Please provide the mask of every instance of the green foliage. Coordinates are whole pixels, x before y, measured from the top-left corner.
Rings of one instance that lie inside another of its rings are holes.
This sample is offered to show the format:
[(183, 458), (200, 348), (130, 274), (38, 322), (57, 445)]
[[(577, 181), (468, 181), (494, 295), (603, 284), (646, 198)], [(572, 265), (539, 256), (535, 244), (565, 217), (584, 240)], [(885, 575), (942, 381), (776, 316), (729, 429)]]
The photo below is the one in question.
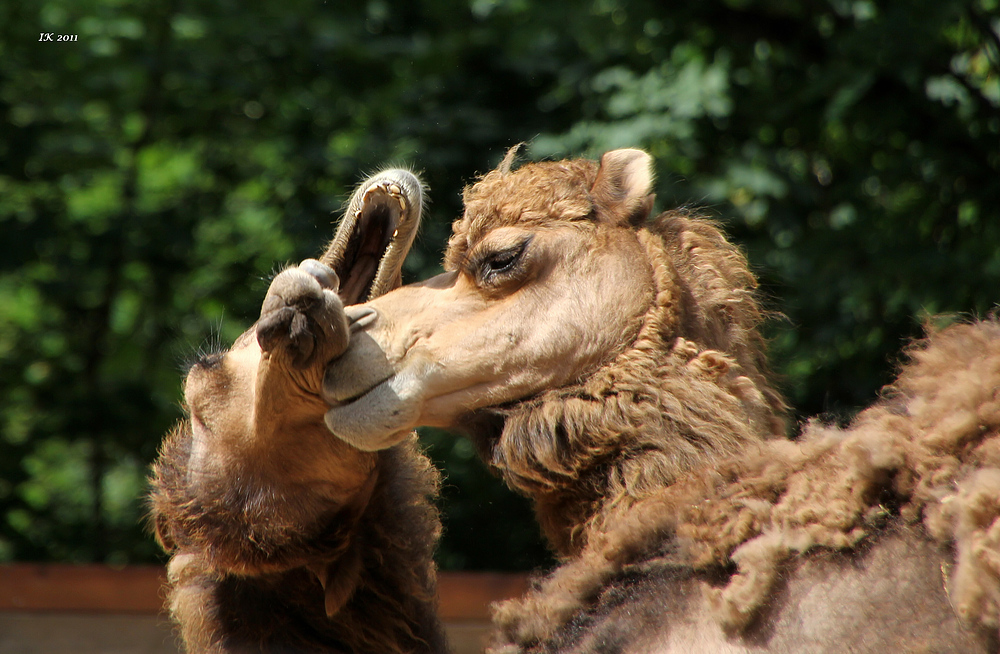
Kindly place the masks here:
[(900, 347), (920, 333), (928, 315), (958, 311), (982, 316), (994, 307), (1000, 272), (1000, 38), (996, 2), (918, 0), (906, 4), (846, 1), (825, 3), (746, 2), (703, 3), (672, 11), (668, 20), (654, 7), (615, 9), (644, 29), (628, 66), (615, 62), (580, 79), (565, 77), (551, 95), (564, 95), (585, 109), (569, 130), (536, 139), (532, 150), (539, 156), (583, 152), (596, 156), (608, 148), (639, 144), (657, 155), (661, 206), (704, 205), (725, 221), (731, 234), (745, 245), (775, 306), (791, 323), (774, 325), (772, 354), (800, 417), (826, 411), (841, 418), (872, 399), (879, 387), (891, 380)]
[[(508, 146), (528, 140), (532, 156), (595, 155), (618, 146), (645, 146), (657, 159), (659, 206), (705, 206), (747, 250), (774, 308), (789, 318), (771, 326), (775, 365), (800, 416), (828, 411), (838, 418), (871, 401), (927, 315), (948, 312), (986, 314), (996, 304), (1000, 267), (1000, 19), (996, 0), (832, 0), (805, 4), (783, 0), (725, 0), (668, 7), (651, 0), (573, 0), (558, 4), (516, 0), (372, 0), (355, 4), (266, 0), (248, 5), (230, 0), (127, 3), (116, 0), (41, 0), (0, 5), (0, 476), (0, 559), (145, 561), (157, 555), (142, 526), (144, 474), (161, 436), (180, 416), (180, 361), (201, 347), (225, 346), (252, 322), (273, 269), (316, 253), (331, 233), (331, 218), (360, 176), (386, 163), (415, 165), (433, 189), (429, 221), (404, 271), (410, 280), (434, 274), (464, 184), (494, 165)], [(545, 558), (525, 505), (487, 478), (464, 441), (429, 431), (424, 438), (450, 475), (445, 492), (447, 527), (440, 560), (448, 567), (522, 568)], [(75, 43), (38, 42), (40, 32), (79, 35)]]
[(441, 495), (443, 512), (442, 516), (444, 533), (437, 557), (440, 565), (446, 569), (528, 570), (551, 563), (552, 559), (531, 517), (531, 508), (527, 499), (514, 494), (497, 478), (490, 475), (471, 442), (436, 429), (420, 428), (420, 439), (428, 445), (428, 453), (446, 473)]

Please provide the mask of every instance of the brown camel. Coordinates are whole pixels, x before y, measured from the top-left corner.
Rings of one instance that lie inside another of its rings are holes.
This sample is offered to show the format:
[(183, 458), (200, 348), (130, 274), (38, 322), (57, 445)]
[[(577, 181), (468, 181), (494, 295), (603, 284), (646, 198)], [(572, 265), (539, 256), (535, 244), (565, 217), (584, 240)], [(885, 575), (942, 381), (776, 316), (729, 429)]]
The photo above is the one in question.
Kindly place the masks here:
[[(563, 563), (522, 598), (497, 607), (493, 652), (996, 652), (1000, 577), (1000, 327), (994, 322), (952, 327), (911, 352), (913, 361), (883, 399), (846, 430), (809, 424), (796, 442), (783, 438), (782, 401), (769, 384), (758, 326), (762, 316), (746, 261), (711, 222), (677, 211), (651, 219), (651, 163), (645, 152), (619, 149), (600, 160), (533, 163), (512, 171), (512, 156), (466, 191), (466, 213), (455, 225), (441, 276), (353, 305), (359, 295), (311, 308), (302, 301), (319, 293), (274, 282), (260, 323), (221, 359), (229, 378), (193, 369), (185, 386), (192, 420), (164, 446), (154, 497), (161, 540), (173, 549), (174, 609), (193, 650), (240, 651), (241, 644), (262, 643), (275, 650), (380, 652), (419, 648), (396, 637), (374, 640), (400, 623), (383, 616), (429, 615), (430, 565), (417, 584), (372, 587), (378, 574), (402, 574), (400, 558), (353, 556), (371, 529), (388, 548), (403, 542), (415, 524), (421, 562), (436, 523), (425, 499), (433, 484), (413, 484), (406, 465), (427, 471), (412, 445), (412, 427), (431, 424), (468, 432), (487, 462), (515, 488), (533, 499), (539, 521)], [(400, 522), (376, 501), (377, 487), (397, 477), (395, 501), (408, 497), (418, 519)], [(328, 359), (321, 397), (332, 406), (324, 420), (346, 449), (320, 434), (317, 372)], [(267, 384), (269, 365), (259, 348), (297, 362)], [(367, 638), (350, 640), (361, 618), (356, 603), (376, 595), (386, 604), (366, 603)], [(333, 287), (330, 273), (307, 262), (299, 275)], [(337, 275), (347, 280), (359, 266), (354, 255), (338, 260)], [(366, 478), (367, 456), (398, 455)], [(398, 611), (415, 589), (424, 591), (412, 613)], [(276, 306), (287, 314), (280, 329), (269, 329)], [(348, 226), (356, 242), (382, 242)], [(430, 649), (441, 647), (440, 639), (421, 637)]]
[(327, 362), (343, 352), (356, 325), (345, 318), (343, 306), (376, 296), (399, 285), (401, 265), (416, 233), (423, 194), (419, 180), (406, 170), (388, 170), (365, 181), (351, 199), (343, 222), (321, 261), (308, 260), (275, 276), (263, 304), (260, 319), (226, 352), (201, 358), (189, 371), (183, 392), (189, 417), (166, 438), (154, 470), (151, 501), (157, 537), (169, 553), (170, 609), (189, 652), (440, 652), (445, 649), (443, 633), (436, 616), (433, 550), (441, 530), (432, 499), (438, 489), (438, 474), (409, 437), (380, 452), (361, 451), (331, 436), (322, 421), (328, 406), (319, 396)]
[(845, 431), (811, 423), (795, 442), (783, 438), (782, 401), (769, 384), (757, 326), (762, 316), (746, 261), (711, 222), (677, 211), (650, 220), (651, 159), (639, 150), (617, 150), (594, 162), (580, 160), (529, 164), (512, 171), (512, 156), (465, 192), (465, 215), (454, 224), (442, 274), (345, 310), (361, 328), (327, 373), (323, 395), (332, 405), (326, 423), (339, 438), (361, 449), (389, 448), (421, 424), (467, 431), (488, 463), (513, 487), (533, 499), (541, 526), (563, 563), (523, 598), (497, 608), (494, 652), (996, 652), (1000, 577), (1000, 327), (996, 322), (954, 327), (913, 350), (911, 363), (883, 399)]

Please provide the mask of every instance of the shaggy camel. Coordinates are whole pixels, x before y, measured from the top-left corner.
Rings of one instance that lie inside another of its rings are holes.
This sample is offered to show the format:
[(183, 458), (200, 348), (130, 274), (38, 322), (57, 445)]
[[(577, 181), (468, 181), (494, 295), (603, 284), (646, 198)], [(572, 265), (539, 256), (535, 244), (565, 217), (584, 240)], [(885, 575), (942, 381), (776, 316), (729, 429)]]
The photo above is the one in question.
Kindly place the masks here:
[(415, 235), (421, 212), (422, 190), (419, 180), (407, 171), (388, 170), (365, 181), (352, 198), (338, 233), (320, 261), (309, 260), (276, 276), (268, 289), (259, 320), (226, 352), (203, 357), (189, 370), (184, 389), (188, 417), (166, 438), (153, 471), (151, 503), (157, 538), (169, 553), (170, 608), (188, 652), (442, 652), (446, 646), (436, 614), (433, 551), (441, 528), (432, 500), (438, 489), (438, 474), (409, 437), (381, 452), (360, 451), (331, 436), (322, 422), (328, 406), (319, 397), (325, 366), (345, 349), (354, 325), (345, 318), (343, 306), (376, 296), (400, 284), (400, 267)]
[(651, 158), (637, 149), (607, 152), (599, 163), (580, 160), (529, 164), (512, 171), (512, 155), (465, 192), (465, 215), (454, 224), (442, 274), (345, 310), (359, 328), (346, 352), (329, 366), (323, 391), (332, 406), (326, 423), (340, 439), (364, 451), (392, 447), (420, 424), (468, 432), (486, 461), (514, 488), (533, 499), (539, 523), (563, 563), (524, 597), (497, 607), (492, 652), (996, 652), (1000, 579), (1000, 326), (995, 322), (951, 328), (911, 351), (913, 362), (881, 401), (844, 430), (810, 423), (796, 442), (783, 439), (782, 400), (769, 384), (757, 325), (763, 316), (754, 296), (755, 280), (741, 255), (711, 222), (676, 211), (651, 219)]
[[(186, 385), (191, 421), (167, 442), (155, 479), (157, 522), (163, 543), (173, 549), (174, 610), (193, 650), (238, 650), (241, 643), (264, 642), (276, 650), (319, 650), (320, 637), (335, 637), (343, 650), (362, 652), (395, 651), (373, 643), (415, 586), (424, 591), (414, 612), (427, 616), (431, 571), (407, 588), (383, 586), (386, 605), (367, 603), (368, 640), (348, 639), (361, 617), (356, 607), (378, 573), (401, 574), (400, 558), (341, 556), (372, 529), (390, 544), (402, 543), (412, 526), (389, 515), (390, 505), (355, 501), (414, 461), (426, 479), (426, 465), (409, 445), (416, 425), (444, 426), (469, 433), (485, 460), (516, 489), (533, 499), (540, 525), (563, 562), (526, 595), (496, 608), (494, 652), (981, 652), (996, 651), (1000, 579), (1000, 326), (993, 322), (951, 328), (911, 351), (913, 361), (882, 400), (844, 431), (811, 423), (796, 442), (783, 439), (782, 400), (769, 383), (758, 326), (762, 318), (747, 262), (711, 222), (676, 211), (651, 219), (651, 161), (641, 150), (618, 150), (600, 160), (533, 163), (512, 171), (512, 156), (466, 191), (466, 213), (454, 226), (442, 275), (343, 309), (350, 343), (317, 317), (343, 326), (336, 303), (290, 331), (324, 352), (307, 360), (305, 383), (290, 370), (265, 389), (276, 399), (247, 417), (254, 389), (225, 382), (199, 403), (202, 371), (193, 368)], [(257, 381), (268, 370), (249, 332), (222, 360), (230, 375)], [(426, 501), (431, 484), (397, 483), (397, 502), (410, 493), (422, 559), (435, 522)], [(320, 394), (330, 406), (325, 425), (339, 438), (324, 440), (316, 431), (317, 362), (330, 358)], [(365, 455), (400, 454), (365, 482)], [(308, 403), (308, 434), (301, 438), (287, 416)], [(328, 484), (338, 490), (327, 513), (315, 495)], [(310, 262), (299, 269), (320, 284), (331, 274)], [(325, 580), (327, 611), (339, 632), (323, 621), (323, 593), (309, 570)], [(282, 307), (302, 305), (289, 286), (276, 294)], [(268, 299), (256, 341), (268, 346)], [(226, 584), (252, 588), (253, 593), (229, 593)], [(307, 402), (284, 387), (309, 390)], [(338, 535), (329, 541), (315, 537), (325, 529)], [(349, 279), (351, 263), (336, 272)]]

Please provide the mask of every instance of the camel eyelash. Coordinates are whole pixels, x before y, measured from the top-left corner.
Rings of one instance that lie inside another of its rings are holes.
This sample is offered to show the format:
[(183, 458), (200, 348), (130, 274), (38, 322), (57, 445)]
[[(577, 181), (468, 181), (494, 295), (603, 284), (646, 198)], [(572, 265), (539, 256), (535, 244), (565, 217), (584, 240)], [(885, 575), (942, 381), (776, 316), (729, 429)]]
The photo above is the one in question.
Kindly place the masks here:
[(513, 271), (517, 266), (532, 239), (529, 236), (514, 246), (497, 250), (486, 249), (478, 253), (472, 258), (468, 269), (473, 276), (483, 282), (490, 282), (498, 277)]

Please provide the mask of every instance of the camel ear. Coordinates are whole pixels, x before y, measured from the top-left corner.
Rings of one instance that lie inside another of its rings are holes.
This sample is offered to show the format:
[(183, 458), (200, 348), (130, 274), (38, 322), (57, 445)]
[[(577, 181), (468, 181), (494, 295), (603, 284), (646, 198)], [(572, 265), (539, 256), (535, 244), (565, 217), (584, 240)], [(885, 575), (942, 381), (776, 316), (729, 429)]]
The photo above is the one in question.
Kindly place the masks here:
[(650, 192), (653, 182), (652, 157), (645, 152), (637, 149), (620, 149), (605, 153), (602, 157), (596, 179), (591, 190), (592, 197), (612, 221), (618, 224), (640, 224), (647, 219), (651, 211), (654, 197)]

